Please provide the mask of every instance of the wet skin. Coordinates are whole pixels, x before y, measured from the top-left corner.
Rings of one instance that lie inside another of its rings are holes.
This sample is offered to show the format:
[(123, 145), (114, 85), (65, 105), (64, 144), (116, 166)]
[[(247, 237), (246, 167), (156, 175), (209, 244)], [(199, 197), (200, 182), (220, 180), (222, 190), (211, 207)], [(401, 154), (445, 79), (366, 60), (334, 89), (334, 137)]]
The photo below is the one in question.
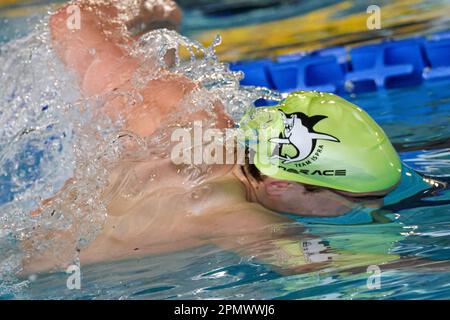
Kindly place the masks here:
[[(343, 214), (355, 206), (355, 202), (348, 199), (349, 194), (341, 194), (323, 188), (310, 193), (300, 184), (266, 177), (260, 181), (252, 178), (241, 165), (217, 165), (209, 167), (212, 172), (201, 185), (193, 187), (186, 182), (187, 178), (170, 159), (130, 161), (125, 158), (119, 162), (111, 173), (109, 186), (105, 193), (108, 215), (102, 231), (96, 239), (80, 252), (81, 263), (86, 264), (183, 250), (211, 243), (246, 256), (253, 256), (281, 270), (292, 272), (303, 272), (326, 266), (328, 262), (295, 264), (296, 255), (303, 254), (300, 250), (289, 259), (277, 259), (280, 253), (287, 254), (279, 240), (285, 240), (294, 244), (315, 236), (304, 234), (301, 225), (293, 232), (283, 227), (290, 226), (295, 222), (276, 212), (287, 212), (300, 215), (333, 216)], [(132, 89), (131, 79), (141, 62), (138, 58), (131, 57), (121, 46), (131, 45), (135, 38), (119, 36), (120, 25), (111, 22), (117, 13), (114, 8), (101, 6), (91, 7), (81, 4), (81, 30), (68, 30), (66, 24), (67, 14), (64, 7), (51, 17), (50, 24), (54, 49), (67, 68), (77, 76), (83, 95), (87, 97)], [(121, 114), (125, 117), (125, 128), (145, 138), (152, 135), (167, 119), (168, 115), (182, 111), (180, 100), (199, 86), (186, 77), (166, 71), (165, 77), (150, 81), (139, 93), (144, 99), (130, 107), (120, 98), (109, 100), (102, 111), (114, 118)], [(37, 272), (54, 268), (62, 263), (50, 253), (31, 257), (26, 264), (26, 272)], [(190, 121), (212, 117), (218, 128), (226, 128), (235, 125), (218, 102), (213, 115), (201, 111), (190, 114)], [(181, 14), (177, 9), (164, 18), (155, 10), (150, 13), (143, 13), (147, 19), (168, 20), (172, 25), (180, 22)], [(383, 201), (367, 199), (367, 205), (379, 206)], [(103, 18), (99, 17), (98, 12), (102, 12)], [(350, 196), (371, 196), (366, 194)]]

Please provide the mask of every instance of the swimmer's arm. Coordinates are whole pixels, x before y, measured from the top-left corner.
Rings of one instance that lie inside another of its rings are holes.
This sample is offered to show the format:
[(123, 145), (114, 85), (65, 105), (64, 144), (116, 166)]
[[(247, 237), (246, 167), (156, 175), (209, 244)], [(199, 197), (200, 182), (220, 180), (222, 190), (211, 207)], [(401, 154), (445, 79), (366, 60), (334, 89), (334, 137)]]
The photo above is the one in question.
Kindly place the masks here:
[[(132, 57), (126, 48), (132, 47), (136, 39), (127, 31), (129, 26), (119, 20), (118, 11), (114, 6), (86, 1), (78, 1), (61, 7), (50, 19), (50, 26), (53, 46), (61, 60), (78, 75), (83, 92), (88, 95), (100, 94), (123, 86), (130, 78), (141, 62), (138, 58)], [(180, 10), (176, 6), (166, 15), (160, 12), (157, 4), (153, 10), (141, 9), (144, 13), (133, 20), (144, 18), (149, 21), (157, 19), (170, 21), (174, 24), (179, 23), (181, 18)], [(79, 18), (79, 25), (72, 22)]]
[[(83, 92), (88, 96), (99, 94), (120, 88), (126, 84), (143, 61), (130, 55), (130, 50), (135, 44), (137, 38), (128, 31), (129, 27), (118, 16), (119, 12), (113, 5), (93, 4), (83, 0), (63, 6), (52, 15), (49, 22), (51, 31), (52, 44), (59, 58), (72, 70), (78, 75)], [(181, 11), (176, 6), (167, 14), (162, 15), (159, 9), (161, 5), (157, 4), (152, 10), (146, 10), (133, 20), (138, 20), (144, 18), (148, 21), (157, 20), (167, 20), (174, 24), (179, 24), (181, 17)], [(80, 20), (79, 29), (70, 24), (78, 12)], [(74, 5), (80, 11), (73, 11)], [(166, 62), (170, 64), (170, 54)], [(149, 60), (144, 62), (148, 66)]]
[[(50, 22), (53, 45), (60, 59), (78, 76), (83, 94), (87, 96), (99, 95), (115, 92), (128, 92), (135, 91), (132, 82), (132, 78), (142, 61), (130, 55), (126, 48), (133, 46), (135, 39), (123, 32), (124, 24), (114, 23), (117, 12), (113, 7), (97, 5), (95, 7), (89, 6), (79, 1), (81, 21), (81, 29), (69, 30), (66, 21), (71, 17), (65, 6), (51, 17)], [(106, 103), (104, 111), (114, 120), (120, 113), (126, 120), (124, 129), (132, 131), (143, 137), (150, 135), (161, 123), (167, 115), (177, 112), (183, 112), (190, 105), (179, 105), (183, 98), (199, 86), (186, 77), (166, 70), (161, 78), (149, 81), (146, 87), (138, 92), (141, 101), (130, 107), (127, 99), (113, 98)], [(216, 103), (216, 124), (219, 129), (232, 126), (232, 121), (223, 111), (221, 104)], [(208, 118), (209, 114), (202, 110), (188, 116), (184, 114), (184, 119), (194, 120)], [(175, 8), (175, 18), (167, 18), (177, 21), (179, 13)], [(149, 65), (147, 59), (144, 64)]]
[(233, 251), (241, 256), (251, 258), (269, 265), (277, 271), (283, 274), (294, 274), (303, 273), (318, 269), (325, 266), (325, 263), (314, 263), (309, 261), (303, 249), (303, 245), (304, 241), (314, 239), (313, 235), (305, 235), (303, 227), (299, 225), (294, 228), (292, 227), (293, 221), (290, 219), (277, 214), (263, 208), (258, 205), (252, 204), (245, 209), (240, 209), (235, 212), (224, 213), (219, 216), (212, 218), (216, 221), (212, 221), (206, 225), (214, 225), (210, 232), (223, 235), (220, 237), (214, 238), (212, 242), (216, 245), (227, 250)]
[[(79, 78), (81, 87), (85, 94), (90, 95), (98, 94), (105, 90), (109, 85), (118, 85), (122, 77), (129, 77), (130, 65), (137, 67), (138, 61), (127, 56), (120, 45), (126, 45), (129, 40), (117, 36), (120, 32), (119, 26), (112, 22), (117, 15), (117, 11), (113, 6), (98, 5), (92, 6), (80, 1), (75, 6), (80, 11), (72, 11), (73, 6), (69, 4), (59, 9), (50, 19), (50, 24), (53, 47), (59, 57)], [(70, 26), (70, 22), (79, 17), (79, 25)], [(100, 82), (94, 83), (94, 73), (98, 75), (96, 79), (104, 78)], [(117, 77), (112, 77), (115, 70)]]

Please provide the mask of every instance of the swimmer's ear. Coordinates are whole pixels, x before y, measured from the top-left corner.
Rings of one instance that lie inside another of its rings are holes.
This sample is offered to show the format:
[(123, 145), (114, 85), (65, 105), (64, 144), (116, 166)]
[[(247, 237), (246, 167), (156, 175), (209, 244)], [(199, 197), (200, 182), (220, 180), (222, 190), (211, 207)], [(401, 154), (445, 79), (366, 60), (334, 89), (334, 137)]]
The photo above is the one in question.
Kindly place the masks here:
[(292, 184), (291, 182), (281, 180), (271, 179), (269, 178), (264, 180), (265, 189), (267, 194), (271, 196), (279, 196), (283, 194)]

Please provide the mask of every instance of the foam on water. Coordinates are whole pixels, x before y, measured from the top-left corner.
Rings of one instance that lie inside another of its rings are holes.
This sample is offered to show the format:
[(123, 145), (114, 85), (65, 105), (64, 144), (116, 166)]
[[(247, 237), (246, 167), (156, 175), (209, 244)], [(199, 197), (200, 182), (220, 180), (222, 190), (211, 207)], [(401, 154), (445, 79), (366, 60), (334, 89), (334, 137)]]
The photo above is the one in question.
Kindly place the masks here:
[[(227, 65), (218, 61), (213, 48), (220, 44), (220, 36), (207, 48), (172, 31), (160, 29), (142, 35), (133, 47), (125, 48), (132, 55), (140, 57), (143, 62), (133, 78), (134, 88), (127, 92), (118, 92), (86, 99), (80, 92), (75, 80), (58, 59), (51, 48), (49, 29), (46, 16), (31, 35), (25, 38), (11, 41), (0, 49), (0, 64), (2, 68), (0, 79), (0, 278), (10, 279), (21, 270), (22, 260), (35, 251), (51, 249), (62, 264), (77, 260), (77, 250), (88, 244), (99, 232), (107, 214), (105, 200), (102, 196), (108, 183), (108, 176), (116, 161), (123, 156), (123, 143), (136, 142), (139, 150), (133, 156), (139, 159), (151, 155), (158, 157), (168, 157), (169, 129), (160, 129), (153, 135), (144, 139), (131, 132), (121, 131), (122, 119), (113, 120), (98, 111), (108, 100), (121, 94), (131, 106), (135, 99), (140, 99), (138, 92), (148, 81), (164, 77), (168, 72), (185, 75), (198, 84), (199, 89), (193, 91), (181, 101), (187, 113), (200, 110), (212, 113), (217, 102), (222, 103), (229, 114), (236, 120), (260, 97), (279, 99), (279, 95), (261, 88), (241, 88), (238, 83), (243, 74), (230, 71)], [(200, 181), (209, 172), (194, 166), (186, 166), (182, 171), (190, 181)], [(187, 125), (178, 114), (168, 118), (164, 128)], [(119, 19), (126, 22), (134, 13), (129, 9), (134, 6), (123, 6)], [(165, 56), (174, 53), (174, 63), (168, 68), (165, 64)], [(180, 57), (180, 47), (185, 47), (191, 56), (186, 59)], [(54, 200), (43, 205), (42, 201), (56, 195)], [(118, 5), (124, 2), (111, 1)], [(42, 207), (42, 212), (34, 211)]]
[[(16, 250), (1, 251), (0, 269), (9, 273), (20, 270), (20, 261), (32, 251), (45, 249), (54, 244), (54, 254), (64, 259), (75, 258), (76, 249), (94, 236), (100, 227), (106, 213), (103, 205), (99, 200), (102, 186), (107, 182), (105, 162), (110, 152), (106, 143), (115, 129), (106, 118), (102, 118), (94, 125), (89, 121), (95, 108), (95, 101), (82, 100), (74, 81), (58, 61), (49, 45), (49, 36), (46, 24), (42, 23), (35, 32), (26, 38), (11, 42), (1, 49), (0, 60), (3, 70), (0, 81), (1, 102), (0, 121), (0, 158), (1, 192), (0, 197), (1, 241), (16, 245)], [(68, 186), (53, 203), (40, 214), (32, 215), (32, 211), (40, 207), (42, 201), (56, 193), (70, 176), (74, 178)], [(49, 232), (71, 229), (72, 237), (61, 237), (55, 241), (48, 242)], [(70, 203), (70, 208), (61, 208), (63, 203)]]

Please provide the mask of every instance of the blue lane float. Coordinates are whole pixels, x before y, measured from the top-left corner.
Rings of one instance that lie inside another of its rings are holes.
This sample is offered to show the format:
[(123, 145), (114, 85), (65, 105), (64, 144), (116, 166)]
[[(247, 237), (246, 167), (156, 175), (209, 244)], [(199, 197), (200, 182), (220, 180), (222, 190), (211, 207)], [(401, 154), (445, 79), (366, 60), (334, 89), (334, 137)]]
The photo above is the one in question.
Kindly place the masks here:
[(388, 40), (379, 43), (350, 48), (340, 47), (334, 47), (322, 49), (308, 53), (304, 52), (280, 56), (274, 59), (265, 59), (234, 62), (230, 64), (230, 68), (235, 71), (243, 71), (245, 75), (241, 82), (242, 85), (252, 85), (263, 86), (283, 92), (289, 92), (297, 90), (317, 90), (341, 94), (351, 92), (355, 93), (419, 85), (425, 80), (450, 78), (450, 32), (443, 32), (426, 38), (420, 37), (398, 40)]

